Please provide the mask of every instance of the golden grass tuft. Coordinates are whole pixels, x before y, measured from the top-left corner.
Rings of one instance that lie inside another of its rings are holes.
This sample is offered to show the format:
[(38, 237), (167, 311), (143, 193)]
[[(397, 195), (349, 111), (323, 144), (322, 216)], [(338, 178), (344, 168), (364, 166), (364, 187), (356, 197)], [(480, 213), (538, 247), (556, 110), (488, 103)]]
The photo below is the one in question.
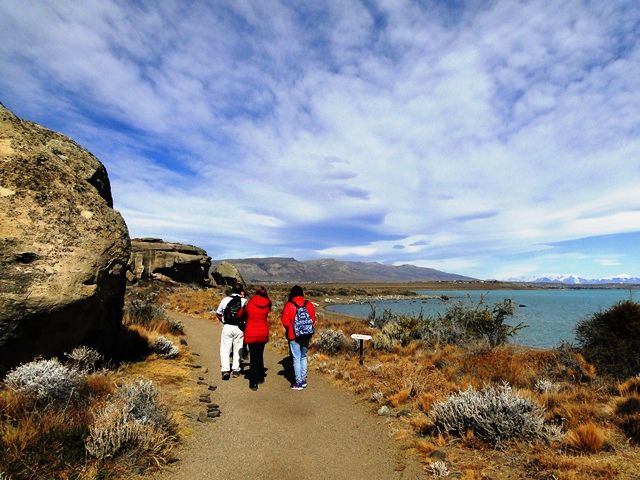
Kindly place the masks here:
[(417, 434), (423, 434), (427, 433), (431, 431), (433, 427), (433, 423), (431, 419), (426, 415), (422, 414), (417, 414), (419, 415), (414, 415), (410, 417), (409, 423)]
[(407, 388), (405, 388), (396, 393), (392, 395), (388, 398), (388, 402), (392, 407), (396, 408), (401, 405), (405, 403), (409, 398), (411, 390)]
[(479, 470), (475, 469), (465, 469), (460, 478), (462, 480), (480, 480), (487, 477), (483, 476)]
[(437, 396), (433, 393), (429, 392), (425, 392), (418, 396), (417, 403), (419, 410), (425, 413), (429, 412), (434, 403), (437, 401)]
[(437, 449), (436, 445), (435, 445), (431, 442), (425, 439), (417, 439), (415, 443), (415, 447), (417, 450), (423, 454), (427, 455)]
[(621, 396), (628, 396), (633, 394), (640, 395), (640, 376), (636, 376), (629, 379), (623, 383), (618, 386), (618, 390)]
[(115, 389), (115, 383), (113, 377), (99, 373), (87, 375), (86, 380), (86, 384), (89, 390), (93, 396), (102, 397), (109, 395), (113, 393)]
[(570, 448), (576, 451), (586, 453), (596, 453), (600, 451), (604, 448), (606, 438), (603, 429), (593, 423), (591, 422), (581, 425), (567, 433), (564, 440), (566, 445)]
[(623, 431), (631, 440), (637, 444), (640, 444), (640, 414), (637, 414), (625, 416), (618, 420), (618, 425)]
[(619, 400), (616, 406), (616, 414), (621, 415), (634, 415), (640, 413), (640, 396), (636, 393), (632, 393), (632, 394)]

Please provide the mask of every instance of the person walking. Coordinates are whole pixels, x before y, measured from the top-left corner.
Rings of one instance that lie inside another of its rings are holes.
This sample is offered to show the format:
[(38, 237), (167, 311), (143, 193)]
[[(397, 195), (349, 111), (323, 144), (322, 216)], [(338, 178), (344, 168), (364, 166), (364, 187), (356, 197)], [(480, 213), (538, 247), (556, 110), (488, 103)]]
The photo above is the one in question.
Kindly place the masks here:
[(264, 360), (263, 356), (265, 346), (269, 338), (269, 323), (268, 316), (271, 311), (272, 305), (268, 295), (267, 291), (264, 287), (259, 286), (240, 314), (246, 315), (246, 325), (244, 333), (244, 341), (248, 347), (250, 358), (249, 381), (251, 390), (258, 390), (258, 383), (263, 383), (264, 379)]
[[(239, 376), (241, 371), (240, 362), (240, 351), (243, 344), (243, 320), (239, 313), (242, 307), (246, 305), (247, 301), (243, 296), (244, 289), (241, 284), (237, 283), (232, 288), (231, 295), (222, 299), (216, 311), (217, 317), (223, 324), (220, 345), (220, 355), (222, 380), (229, 380), (231, 374), (235, 377)], [(230, 356), (232, 353), (232, 361), (230, 366)]]
[(292, 287), (282, 312), (281, 321), (286, 331), (286, 336), (289, 342), (290, 351), (295, 375), (295, 380), (291, 387), (294, 390), (301, 390), (307, 387), (307, 354), (309, 342), (316, 322), (316, 313), (313, 303), (305, 299), (303, 289), (297, 285)]

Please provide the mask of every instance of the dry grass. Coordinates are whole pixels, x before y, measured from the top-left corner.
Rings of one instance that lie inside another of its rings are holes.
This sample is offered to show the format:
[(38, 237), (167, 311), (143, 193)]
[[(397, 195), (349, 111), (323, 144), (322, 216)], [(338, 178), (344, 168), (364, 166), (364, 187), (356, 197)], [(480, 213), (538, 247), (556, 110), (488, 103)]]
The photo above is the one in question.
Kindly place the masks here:
[(636, 394), (640, 395), (640, 376), (636, 376), (629, 379), (623, 383), (618, 386), (618, 390), (621, 396), (626, 396)]
[(618, 420), (618, 425), (627, 436), (636, 444), (640, 444), (640, 414), (636, 414), (624, 416)]
[(634, 392), (630, 395), (623, 398), (617, 402), (616, 409), (616, 414), (621, 416), (630, 415), (634, 415), (640, 413), (640, 395)]
[(599, 452), (604, 448), (606, 437), (603, 429), (593, 423), (591, 422), (581, 425), (567, 433), (564, 440), (566, 445), (571, 449), (579, 452), (588, 453), (595, 453)]
[[(16, 478), (55, 478), (59, 472), (65, 472), (71, 476), (76, 475), (81, 471), (85, 456), (83, 438), (86, 434), (90, 420), (88, 412), (91, 403), (86, 401), (73, 402), (66, 405), (50, 405), (45, 407), (38, 405), (30, 399), (17, 392), (4, 390), (0, 392), (0, 449), (3, 453), (0, 457), (0, 470)], [(95, 399), (101, 397), (101, 392), (92, 390), (89, 385), (89, 395)]]

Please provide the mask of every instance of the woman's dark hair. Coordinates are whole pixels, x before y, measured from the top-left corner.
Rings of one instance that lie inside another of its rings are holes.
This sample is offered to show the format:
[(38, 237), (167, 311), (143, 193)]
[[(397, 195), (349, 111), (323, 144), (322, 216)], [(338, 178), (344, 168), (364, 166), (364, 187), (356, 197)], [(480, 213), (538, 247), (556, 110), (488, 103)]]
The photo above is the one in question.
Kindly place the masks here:
[(291, 288), (288, 299), (288, 301), (290, 301), (295, 297), (300, 296), (304, 296), (303, 288), (297, 285), (296, 285)]
[(231, 292), (233, 293), (231, 294), (238, 294), (242, 293), (243, 290), (244, 292), (244, 288), (242, 284), (240, 283), (235, 283), (232, 288)]
[(260, 296), (264, 297), (268, 299), (269, 297), (266, 288), (262, 286), (258, 286), (255, 290), (254, 294)]

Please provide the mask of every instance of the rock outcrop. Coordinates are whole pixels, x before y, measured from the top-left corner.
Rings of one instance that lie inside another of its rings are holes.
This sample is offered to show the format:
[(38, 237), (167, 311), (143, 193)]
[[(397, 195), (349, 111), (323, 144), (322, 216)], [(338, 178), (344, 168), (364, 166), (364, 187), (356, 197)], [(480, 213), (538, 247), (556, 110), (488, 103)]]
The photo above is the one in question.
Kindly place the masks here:
[(231, 263), (223, 261), (217, 265), (211, 274), (217, 285), (223, 286), (225, 285), (232, 286), (239, 283), (246, 285), (240, 271)]
[(70, 139), (34, 123), (21, 120), (0, 103), (0, 372), (38, 355), (49, 356), (58, 355), (80, 344), (88, 344), (108, 353), (114, 346), (121, 325), (126, 269), (130, 248), (128, 230), (122, 217), (113, 207), (109, 179), (105, 168), (97, 158)]
[(132, 283), (142, 279), (147, 280), (153, 279), (170, 282), (187, 283), (196, 283), (202, 285), (209, 285), (210, 281), (208, 273), (211, 265), (211, 259), (203, 249), (190, 245), (166, 242), (156, 238), (132, 239), (131, 246), (131, 254), (127, 276), (128, 280)]

